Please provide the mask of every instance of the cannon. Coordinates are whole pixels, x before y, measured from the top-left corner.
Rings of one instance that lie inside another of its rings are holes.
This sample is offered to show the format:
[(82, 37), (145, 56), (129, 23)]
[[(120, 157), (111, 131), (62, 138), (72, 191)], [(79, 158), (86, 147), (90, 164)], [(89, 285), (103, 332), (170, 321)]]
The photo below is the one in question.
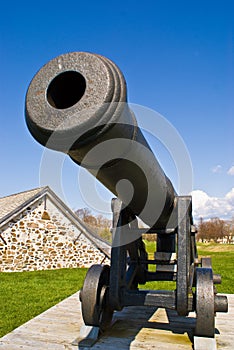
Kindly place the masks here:
[[(110, 60), (100, 55), (84, 52), (72, 52), (57, 57), (50, 61), (39, 70), (31, 81), (26, 95), (25, 112), (27, 126), (33, 137), (45, 147), (66, 153), (77, 164), (85, 168), (115, 195), (111, 204), (113, 214), (111, 260), (110, 265), (93, 265), (88, 271), (80, 295), (83, 319), (86, 325), (99, 327), (103, 331), (111, 325), (113, 312), (127, 306), (151, 306), (175, 309), (180, 316), (186, 316), (191, 310), (196, 312), (196, 320), (195, 335), (207, 337), (214, 337), (215, 326), (214, 319), (216, 312), (227, 312), (228, 305), (226, 296), (218, 295), (214, 284), (221, 283), (221, 277), (213, 272), (210, 258), (198, 259), (196, 244), (196, 229), (193, 223), (191, 196), (178, 196), (171, 182), (162, 169), (137, 123), (135, 116), (127, 103), (127, 93), (125, 80), (119, 68)], [(138, 284), (144, 284), (148, 281), (175, 281), (175, 290), (140, 290)], [(142, 236), (143, 233), (156, 235), (154, 257), (149, 258)], [(148, 228), (139, 228), (138, 217), (146, 224)]]

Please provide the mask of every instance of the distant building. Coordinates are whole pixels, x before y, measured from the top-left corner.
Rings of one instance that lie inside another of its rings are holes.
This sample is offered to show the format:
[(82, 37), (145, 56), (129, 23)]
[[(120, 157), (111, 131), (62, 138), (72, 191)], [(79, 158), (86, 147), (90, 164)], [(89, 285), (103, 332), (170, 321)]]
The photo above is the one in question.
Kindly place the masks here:
[(100, 263), (109, 263), (110, 257), (110, 245), (92, 232), (58, 197), (49, 187), (43, 187), (0, 198), (0, 271), (26, 271), (63, 268), (89, 267), (93, 264)]
[(229, 236), (225, 236), (221, 238), (217, 239), (217, 243), (224, 244), (234, 244), (234, 237), (230, 232), (230, 235)]

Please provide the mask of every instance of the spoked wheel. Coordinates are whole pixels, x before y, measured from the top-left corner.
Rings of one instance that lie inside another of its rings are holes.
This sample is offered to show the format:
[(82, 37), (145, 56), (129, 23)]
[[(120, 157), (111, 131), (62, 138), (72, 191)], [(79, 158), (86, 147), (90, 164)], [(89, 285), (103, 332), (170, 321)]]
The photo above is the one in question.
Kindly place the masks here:
[(215, 312), (214, 311), (214, 292), (213, 277), (212, 268), (196, 268), (196, 310), (197, 318), (195, 331), (195, 335), (199, 336), (210, 337), (214, 337), (215, 326), (214, 321)]
[(85, 279), (83, 287), (81, 292), (80, 297), (82, 304), (82, 312), (84, 323), (87, 325), (100, 327), (101, 330), (105, 330), (110, 325), (112, 318), (113, 314), (113, 310), (109, 307), (108, 302), (109, 285), (110, 267), (106, 265), (93, 265), (88, 271)]

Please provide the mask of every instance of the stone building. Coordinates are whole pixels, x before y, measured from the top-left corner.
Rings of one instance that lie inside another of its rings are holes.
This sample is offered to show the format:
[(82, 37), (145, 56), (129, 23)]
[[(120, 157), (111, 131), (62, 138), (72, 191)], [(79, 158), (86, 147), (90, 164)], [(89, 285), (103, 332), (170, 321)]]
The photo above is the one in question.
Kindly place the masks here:
[(110, 245), (92, 232), (58, 197), (49, 187), (44, 187), (0, 198), (0, 271), (17, 271), (84, 267), (89, 267), (93, 264), (102, 263), (109, 263), (110, 257)]

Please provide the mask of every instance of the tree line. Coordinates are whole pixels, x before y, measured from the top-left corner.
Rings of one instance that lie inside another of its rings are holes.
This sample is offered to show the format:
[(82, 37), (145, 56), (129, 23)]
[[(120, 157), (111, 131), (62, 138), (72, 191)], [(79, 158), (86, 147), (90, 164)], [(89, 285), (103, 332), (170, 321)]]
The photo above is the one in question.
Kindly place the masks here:
[[(211, 219), (206, 221), (202, 218), (200, 218), (199, 223), (196, 225), (197, 229), (197, 240), (203, 242), (208, 242), (213, 241), (217, 243), (234, 243), (234, 217), (230, 220), (223, 220), (217, 217)], [(111, 242), (111, 229), (112, 221), (108, 219), (102, 215), (94, 215), (89, 208), (82, 208), (75, 211), (75, 213), (78, 217), (81, 220), (88, 226), (98, 235), (102, 238), (110, 242)], [(157, 239), (157, 235), (153, 234), (143, 234), (143, 239), (151, 240), (155, 241)]]
[(76, 209), (75, 213), (78, 217), (81, 220), (89, 227), (98, 235), (102, 238), (110, 242), (111, 240), (111, 230), (110, 232), (112, 221), (108, 219), (102, 215), (101, 214), (97, 215), (92, 214), (92, 211), (88, 208), (82, 208), (77, 210)]
[(215, 217), (207, 221), (205, 221), (201, 217), (197, 227), (197, 240), (201, 241), (202, 242), (208, 242), (213, 241), (217, 243), (234, 243), (234, 217), (230, 220), (223, 220), (219, 218)]

